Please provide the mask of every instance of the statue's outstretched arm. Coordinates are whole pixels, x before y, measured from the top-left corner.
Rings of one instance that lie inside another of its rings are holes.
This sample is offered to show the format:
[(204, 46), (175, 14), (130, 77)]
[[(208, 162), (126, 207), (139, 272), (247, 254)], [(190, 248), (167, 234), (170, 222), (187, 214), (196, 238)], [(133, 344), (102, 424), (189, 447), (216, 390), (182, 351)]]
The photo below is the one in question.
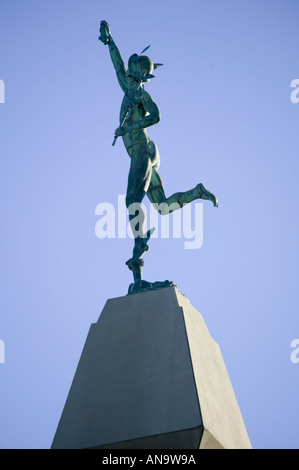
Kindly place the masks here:
[(124, 62), (118, 49), (110, 33), (109, 26), (107, 22), (103, 20), (100, 26), (100, 33), (99, 40), (109, 47), (109, 50), (112, 62), (115, 69), (118, 81), (125, 94), (127, 90), (126, 79), (126, 70)]

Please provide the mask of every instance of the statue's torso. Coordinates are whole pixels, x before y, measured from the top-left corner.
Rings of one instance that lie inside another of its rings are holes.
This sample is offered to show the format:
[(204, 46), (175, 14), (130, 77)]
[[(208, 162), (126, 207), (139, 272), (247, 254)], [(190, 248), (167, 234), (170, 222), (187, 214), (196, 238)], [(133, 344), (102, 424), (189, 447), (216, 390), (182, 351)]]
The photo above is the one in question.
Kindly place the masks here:
[[(129, 126), (134, 123), (139, 121), (148, 114), (145, 110), (142, 104), (141, 98), (135, 101), (133, 109), (130, 111), (132, 105), (132, 101), (125, 95), (122, 102), (120, 113), (120, 124), (122, 124), (125, 117), (127, 115), (125, 121), (124, 126)], [(123, 141), (127, 151), (131, 158), (138, 158), (139, 154), (144, 152), (149, 141), (145, 128), (139, 130), (123, 136)]]

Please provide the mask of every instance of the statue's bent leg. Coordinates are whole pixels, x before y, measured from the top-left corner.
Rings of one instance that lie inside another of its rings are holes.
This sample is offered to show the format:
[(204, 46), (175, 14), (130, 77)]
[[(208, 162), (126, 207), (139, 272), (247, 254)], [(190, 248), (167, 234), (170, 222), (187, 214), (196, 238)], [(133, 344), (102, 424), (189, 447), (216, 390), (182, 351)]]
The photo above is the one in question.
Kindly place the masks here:
[(195, 188), (185, 192), (178, 192), (167, 198), (166, 198), (161, 178), (157, 170), (153, 167), (151, 175), (151, 180), (149, 188), (147, 192), (147, 196), (154, 206), (157, 211), (162, 215), (168, 214), (176, 210), (181, 208), (185, 205), (197, 199), (204, 199), (209, 200), (213, 202), (214, 206), (218, 206), (218, 202), (216, 197), (204, 187), (204, 185), (200, 183)]

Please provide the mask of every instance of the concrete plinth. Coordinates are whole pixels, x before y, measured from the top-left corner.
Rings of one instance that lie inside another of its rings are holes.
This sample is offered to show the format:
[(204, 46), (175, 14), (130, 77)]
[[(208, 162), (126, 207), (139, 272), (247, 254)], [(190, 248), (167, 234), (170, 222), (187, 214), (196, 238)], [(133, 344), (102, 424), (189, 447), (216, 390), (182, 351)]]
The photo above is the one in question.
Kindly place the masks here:
[(53, 449), (99, 448), (158, 449), (251, 448), (250, 443), (234, 393), (218, 346), (210, 336), (201, 316), (185, 297), (174, 286), (141, 293), (108, 300), (97, 323), (92, 324), (67, 399), (52, 445)]

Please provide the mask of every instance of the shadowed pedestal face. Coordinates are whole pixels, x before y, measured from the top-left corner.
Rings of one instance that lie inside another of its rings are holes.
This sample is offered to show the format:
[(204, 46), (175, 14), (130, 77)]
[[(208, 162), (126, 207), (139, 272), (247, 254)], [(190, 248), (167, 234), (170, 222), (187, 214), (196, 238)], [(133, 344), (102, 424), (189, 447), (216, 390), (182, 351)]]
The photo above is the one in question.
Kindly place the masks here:
[(174, 286), (108, 300), (97, 323), (92, 323), (51, 448), (109, 448), (154, 449), (231, 448), (251, 448), (246, 431), (218, 346), (211, 338), (200, 315), (183, 295)]

